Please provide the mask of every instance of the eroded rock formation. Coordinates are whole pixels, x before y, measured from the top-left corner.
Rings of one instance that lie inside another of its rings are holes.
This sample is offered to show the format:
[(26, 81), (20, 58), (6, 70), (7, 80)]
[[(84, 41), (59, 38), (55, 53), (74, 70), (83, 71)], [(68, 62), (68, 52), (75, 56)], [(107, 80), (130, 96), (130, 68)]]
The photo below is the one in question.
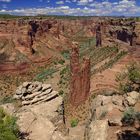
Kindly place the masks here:
[(136, 25), (135, 21), (126, 21), (128, 20), (124, 21), (120, 19), (116, 20), (111, 19), (113, 20), (109, 20), (107, 24), (108, 30), (110, 32), (108, 32), (113, 39), (117, 39), (127, 43), (129, 43), (130, 46), (134, 46), (136, 45), (136, 41), (137, 35), (135, 31)]
[(96, 47), (98, 47), (102, 45), (102, 39), (101, 28), (101, 24), (98, 24), (96, 27)]
[(34, 82), (25, 82), (20, 86), (17, 88), (16, 93), (14, 96), (15, 99), (21, 99), (22, 103), (22, 105), (28, 105), (40, 103), (44, 102), (49, 101), (54, 98), (58, 96), (58, 92), (57, 91), (53, 91), (53, 90), (50, 84), (44, 84), (40, 82), (36, 82), (38, 81)]
[(75, 45), (72, 49), (70, 59), (71, 78), (70, 83), (70, 103), (73, 105), (79, 105), (83, 103), (89, 96), (90, 92), (90, 60), (89, 58), (85, 58), (83, 59), (83, 63), (84, 64), (80, 65), (79, 60), (79, 48), (76, 46)]

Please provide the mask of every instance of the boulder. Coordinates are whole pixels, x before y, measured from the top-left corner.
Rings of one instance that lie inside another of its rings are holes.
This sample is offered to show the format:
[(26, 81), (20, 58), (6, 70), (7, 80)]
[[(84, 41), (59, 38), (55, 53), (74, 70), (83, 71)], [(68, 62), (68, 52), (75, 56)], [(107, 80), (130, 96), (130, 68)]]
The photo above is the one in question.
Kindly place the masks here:
[(135, 91), (133, 91), (128, 93), (127, 92), (127, 96), (131, 97), (132, 99), (137, 100), (140, 98), (140, 93)]
[(27, 87), (32, 83), (30, 82), (25, 82), (21, 85), (26, 88)]
[(51, 88), (51, 84), (42, 84), (42, 91), (44, 91), (50, 88)]
[(98, 120), (91, 122), (88, 128), (86, 138), (84, 139), (89, 140), (107, 140), (108, 132), (108, 121), (106, 120)]
[[(21, 132), (30, 134), (24, 139), (39, 140), (60, 140), (66, 140), (62, 133), (61, 132), (57, 131), (57, 127), (60, 127), (54, 124), (53, 124), (52, 120), (57, 117), (59, 116), (58, 112), (56, 111), (59, 105), (60, 106), (62, 103), (62, 97), (58, 97), (53, 100), (48, 101), (50, 102), (43, 102), (42, 104), (38, 104), (30, 106), (22, 106), (16, 113), (16, 117), (18, 118), (17, 123), (21, 131)], [(58, 117), (61, 118), (63, 117)]]
[(130, 92), (125, 95), (124, 104), (126, 106), (134, 106), (138, 101), (140, 97), (140, 93), (135, 91), (131, 91), (133, 92)]
[(112, 96), (102, 96), (102, 103), (100, 104), (105, 105), (111, 103), (112, 103)]
[(108, 112), (105, 118), (108, 119), (108, 122), (110, 126), (122, 126), (122, 122), (121, 122), (123, 115), (123, 113), (117, 108), (113, 108), (112, 111)]
[(125, 99), (128, 106), (134, 106), (135, 105), (137, 101), (130, 96), (127, 96), (129, 97), (125, 97), (127, 98)]
[(119, 106), (122, 106), (123, 104), (124, 97), (119, 95), (114, 95), (112, 98), (112, 103)]

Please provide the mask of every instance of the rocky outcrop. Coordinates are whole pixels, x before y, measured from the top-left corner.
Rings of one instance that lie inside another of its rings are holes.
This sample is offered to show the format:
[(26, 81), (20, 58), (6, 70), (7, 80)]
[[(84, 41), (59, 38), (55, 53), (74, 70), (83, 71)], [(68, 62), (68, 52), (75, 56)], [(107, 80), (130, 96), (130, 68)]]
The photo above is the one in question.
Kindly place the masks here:
[(124, 42), (129, 43), (130, 46), (134, 46), (136, 45), (137, 35), (135, 29), (136, 25), (135, 21), (129, 21), (128, 19), (128, 22), (126, 18), (126, 20), (118, 19), (114, 20), (116, 19), (111, 19), (113, 20), (108, 20), (108, 23), (106, 23), (107, 25), (109, 36), (111, 36), (113, 40), (116, 39), (120, 40)]
[(18, 118), (17, 123), (21, 132), (24, 133), (28, 134), (26, 137), (26, 139), (35, 140), (46, 140), (47, 137), (47, 140), (66, 140), (62, 133), (59, 132), (58, 129), (62, 124), (62, 117), (59, 113), (58, 108), (61, 106), (62, 102), (62, 97), (58, 96), (58, 97), (48, 102), (44, 102), (40, 104), (29, 106), (31, 105), (26, 106), (22, 106), (19, 110), (15, 112), (15, 116)]
[[(123, 127), (123, 124), (122, 119), (124, 116), (124, 112), (129, 109), (130, 109), (130, 107), (138, 111), (139, 109), (138, 110), (139, 103), (140, 93), (136, 92), (137, 91), (133, 91), (129, 93), (127, 93), (122, 95), (122, 94), (115, 93), (111, 95), (98, 95), (93, 99), (91, 107), (91, 117), (87, 123), (85, 131), (85, 140), (107, 140), (111, 138), (112, 138), (112, 135), (114, 135), (113, 138), (116, 140), (115, 137), (117, 138), (118, 134), (119, 131), (121, 132), (121, 130), (115, 132), (115, 133), (112, 134), (112, 132), (110, 133), (111, 130), (115, 128)], [(118, 136), (122, 136), (120, 132), (120, 135)], [(111, 137), (110, 135), (107, 134), (111, 134)]]
[(34, 43), (36, 33), (38, 28), (39, 28), (39, 26), (36, 21), (30, 21), (29, 24), (27, 35), (28, 35), (27, 38), (27, 46), (30, 50), (33, 55), (34, 51), (34, 50), (32, 46), (33, 46), (33, 41)]
[(98, 120), (93, 122), (89, 125), (87, 132), (88, 131), (86, 135), (85, 140), (107, 140), (108, 132), (108, 126), (109, 128), (107, 120)]
[(50, 84), (44, 84), (40, 82), (24, 82), (22, 85), (17, 88), (16, 93), (14, 96), (15, 99), (20, 99), (22, 101), (22, 105), (27, 105), (36, 104), (44, 102), (49, 101), (54, 98), (58, 96), (58, 92), (57, 91), (53, 91), (53, 90)]
[(117, 40), (118, 39), (122, 41), (126, 42), (130, 44), (130, 46), (135, 46), (136, 44), (136, 33), (135, 32), (130, 30), (126, 28), (121, 29), (123, 30), (117, 30), (116, 32), (117, 36)]
[(131, 92), (130, 92), (125, 95), (125, 99), (124, 104), (126, 107), (129, 106), (133, 106), (137, 103), (140, 98), (140, 93), (136, 92), (137, 91), (133, 91)]
[(96, 27), (96, 47), (98, 47), (102, 45), (102, 39), (101, 26), (99, 23)]
[(70, 83), (70, 103), (73, 105), (79, 105), (83, 103), (89, 96), (90, 92), (90, 59), (86, 58), (83, 59), (83, 63), (82, 66), (80, 65), (79, 60), (79, 48), (76, 46), (75, 45), (72, 49), (70, 59), (71, 78)]
[(92, 115), (92, 120), (97, 120), (104, 119), (104, 118), (108, 119), (109, 125), (112, 126), (120, 126), (122, 125), (121, 121), (123, 113), (122, 115), (122, 111), (123, 112), (129, 107), (133, 107), (139, 102), (140, 94), (140, 93), (139, 93), (135, 91), (122, 95), (117, 94), (111, 95), (99, 95), (93, 100), (91, 110), (92, 110), (91, 113), (93, 116)]

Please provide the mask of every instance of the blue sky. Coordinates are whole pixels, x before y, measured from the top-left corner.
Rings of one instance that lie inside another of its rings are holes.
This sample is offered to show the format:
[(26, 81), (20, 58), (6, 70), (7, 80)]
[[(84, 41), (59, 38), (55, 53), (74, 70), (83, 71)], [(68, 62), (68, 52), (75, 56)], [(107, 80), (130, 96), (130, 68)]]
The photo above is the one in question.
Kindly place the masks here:
[(109, 15), (107, 16), (113, 15), (117, 16), (115, 15), (136, 16), (140, 16), (140, 0), (0, 0), (0, 13), (5, 13), (21, 15), (35, 15), (39, 14), (58, 15), (79, 15), (84, 16), (91, 15), (100, 16)]

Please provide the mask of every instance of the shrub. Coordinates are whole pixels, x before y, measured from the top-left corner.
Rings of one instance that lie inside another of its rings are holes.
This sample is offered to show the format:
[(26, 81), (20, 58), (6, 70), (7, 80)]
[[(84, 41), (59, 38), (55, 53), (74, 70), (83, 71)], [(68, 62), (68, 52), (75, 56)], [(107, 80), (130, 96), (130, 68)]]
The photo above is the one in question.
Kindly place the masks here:
[(76, 127), (78, 125), (79, 121), (78, 119), (72, 119), (71, 122), (71, 127)]
[(65, 62), (66, 61), (62, 59), (58, 61), (59, 64), (63, 65)]
[(125, 72), (121, 73), (116, 76), (116, 81), (119, 82), (120, 82), (120, 87), (119, 85), (120, 90), (126, 93), (126, 92), (130, 92), (134, 90), (134, 91), (138, 91), (139, 93), (140, 87), (139, 89), (140, 79), (140, 68), (138, 64), (134, 63), (132, 64), (130, 64), (127, 68), (127, 72)]
[(60, 96), (63, 96), (64, 95), (64, 91), (62, 90), (60, 90), (59, 93)]
[(132, 125), (134, 124), (135, 118), (135, 112), (133, 108), (127, 108), (129, 109), (125, 111), (123, 116), (122, 120), (121, 120), (123, 124), (127, 126)]
[(69, 59), (70, 57), (69, 50), (65, 50), (61, 52), (62, 55), (65, 59)]
[(1, 107), (0, 110), (0, 140), (18, 140), (19, 132), (16, 122), (16, 118), (5, 113), (3, 109)]
[(136, 118), (139, 122), (140, 124), (140, 112), (136, 112), (136, 115), (135, 113)]
[(129, 83), (122, 84), (124, 83), (120, 83), (119, 87), (120, 91), (121, 91), (125, 93), (130, 92), (134, 89), (133, 88)]
[(0, 104), (12, 103), (16, 101), (11, 97), (13, 96), (6, 96), (1, 99), (0, 100)]
[(135, 66), (131, 66), (133, 67), (129, 68), (128, 75), (129, 80), (135, 83), (140, 83), (140, 70)]
[(47, 76), (53, 77), (53, 74), (58, 71), (58, 70), (51, 68), (47, 68), (49, 69), (44, 70), (33, 79), (36, 81), (42, 81), (47, 78), (49, 77)]

